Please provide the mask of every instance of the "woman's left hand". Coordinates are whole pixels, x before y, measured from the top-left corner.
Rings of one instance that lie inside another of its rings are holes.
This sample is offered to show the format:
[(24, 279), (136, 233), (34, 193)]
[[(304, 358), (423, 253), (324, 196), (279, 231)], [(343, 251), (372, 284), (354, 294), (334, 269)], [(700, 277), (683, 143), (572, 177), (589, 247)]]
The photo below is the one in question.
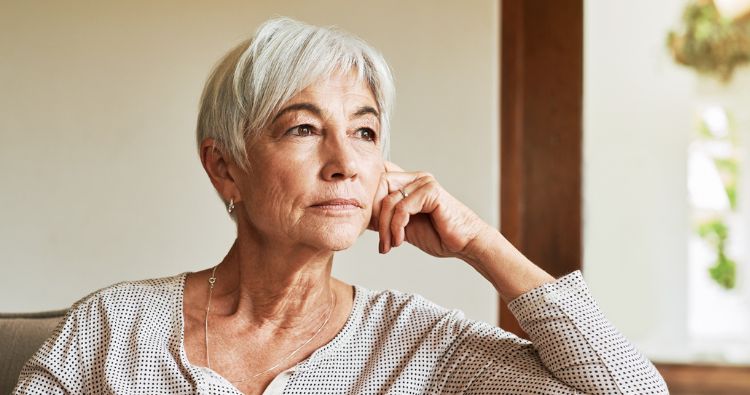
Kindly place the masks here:
[(379, 252), (385, 253), (407, 241), (431, 255), (438, 257), (459, 257), (465, 253), (467, 246), (489, 227), (479, 216), (444, 190), (431, 174), (422, 172), (407, 172), (390, 162), (385, 162), (386, 170), (381, 177), (373, 205), (373, 214), (368, 228), (379, 232), (380, 238)]

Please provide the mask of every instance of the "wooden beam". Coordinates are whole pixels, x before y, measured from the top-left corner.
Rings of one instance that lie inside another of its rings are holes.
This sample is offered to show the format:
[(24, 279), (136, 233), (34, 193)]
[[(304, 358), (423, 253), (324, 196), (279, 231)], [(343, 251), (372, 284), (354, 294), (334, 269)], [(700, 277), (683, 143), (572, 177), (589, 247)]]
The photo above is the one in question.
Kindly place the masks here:
[(701, 365), (663, 364), (656, 364), (657, 369), (659, 370), (666, 382), (672, 395), (719, 395), (750, 394), (750, 366), (723, 366)]
[[(532, 261), (556, 277), (581, 268), (582, 254), (581, 204), (582, 106), (583, 78), (583, 0), (503, 0), (501, 8), (501, 139), (500, 225), (504, 236)], [(500, 327), (524, 336), (518, 325), (501, 300)]]

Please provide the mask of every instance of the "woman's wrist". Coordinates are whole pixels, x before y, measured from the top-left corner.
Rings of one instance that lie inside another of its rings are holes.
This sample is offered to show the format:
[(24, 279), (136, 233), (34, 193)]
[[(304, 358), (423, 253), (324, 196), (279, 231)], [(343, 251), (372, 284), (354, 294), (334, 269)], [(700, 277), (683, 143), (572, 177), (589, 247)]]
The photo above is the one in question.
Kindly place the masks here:
[(517, 249), (497, 230), (488, 225), (466, 247), (458, 257), (472, 266), (492, 284), (503, 299), (510, 301), (531, 290), (546, 283), (553, 282), (555, 279), (528, 259)]

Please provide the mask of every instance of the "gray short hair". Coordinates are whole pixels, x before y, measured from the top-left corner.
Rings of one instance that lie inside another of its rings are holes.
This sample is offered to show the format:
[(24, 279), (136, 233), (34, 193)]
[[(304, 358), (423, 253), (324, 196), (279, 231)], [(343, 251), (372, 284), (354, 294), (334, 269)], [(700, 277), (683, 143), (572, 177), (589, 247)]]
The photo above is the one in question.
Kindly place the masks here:
[(197, 125), (197, 141), (199, 146), (206, 138), (214, 138), (234, 161), (246, 170), (249, 163), (245, 145), (266, 126), (280, 106), (318, 79), (342, 71), (353, 70), (359, 79), (368, 82), (379, 109), (381, 130), (380, 138), (383, 155), (387, 157), (389, 148), (389, 122), (394, 99), (394, 87), (392, 74), (382, 55), (362, 40), (348, 33), (332, 27), (317, 27), (287, 18), (277, 18), (265, 22), (258, 29), (253, 39), (244, 41), (224, 56), (212, 72), (203, 91)]

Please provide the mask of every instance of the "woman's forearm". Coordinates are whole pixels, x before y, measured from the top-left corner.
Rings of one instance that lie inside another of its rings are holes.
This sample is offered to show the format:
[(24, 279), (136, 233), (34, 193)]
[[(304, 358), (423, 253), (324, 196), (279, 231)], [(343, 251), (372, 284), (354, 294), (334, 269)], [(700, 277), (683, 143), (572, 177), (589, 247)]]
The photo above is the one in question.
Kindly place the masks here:
[[(664, 382), (652, 364), (609, 323), (594, 302), (579, 272), (574, 273), (557, 280), (530, 261), (496, 230), (488, 226), (468, 247), (460, 257), (470, 264), (491, 282), (504, 299), (511, 301), (508, 306), (530, 338), (531, 344), (540, 361), (553, 376), (562, 383), (584, 393), (601, 394), (619, 394), (631, 390), (637, 393), (668, 393)], [(489, 373), (485, 383), (478, 384), (479, 394), (491, 387), (496, 377)]]
[(505, 300), (509, 301), (543, 284), (553, 282), (555, 279), (528, 259), (517, 249), (498, 231), (488, 225), (467, 247), (459, 257), (468, 263), (483, 275), (487, 280), (491, 282), (497, 291)]

